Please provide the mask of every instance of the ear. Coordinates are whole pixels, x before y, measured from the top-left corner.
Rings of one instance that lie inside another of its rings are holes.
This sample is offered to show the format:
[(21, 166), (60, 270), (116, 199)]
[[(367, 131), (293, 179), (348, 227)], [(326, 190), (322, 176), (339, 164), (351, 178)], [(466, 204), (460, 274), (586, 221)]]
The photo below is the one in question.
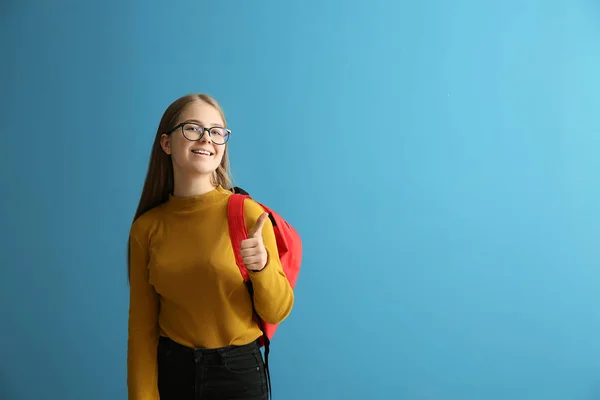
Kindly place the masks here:
[(166, 154), (171, 155), (171, 147), (170, 136), (166, 134), (162, 134), (160, 143), (163, 150)]

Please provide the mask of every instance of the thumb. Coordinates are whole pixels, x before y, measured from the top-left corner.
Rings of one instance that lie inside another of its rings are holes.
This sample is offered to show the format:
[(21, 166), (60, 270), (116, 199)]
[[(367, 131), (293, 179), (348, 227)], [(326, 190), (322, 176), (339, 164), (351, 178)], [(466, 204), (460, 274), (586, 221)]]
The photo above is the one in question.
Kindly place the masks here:
[(268, 217), (268, 213), (264, 212), (265, 213), (261, 214), (254, 226), (252, 230), (249, 234), (249, 238), (260, 238), (262, 235), (262, 229)]

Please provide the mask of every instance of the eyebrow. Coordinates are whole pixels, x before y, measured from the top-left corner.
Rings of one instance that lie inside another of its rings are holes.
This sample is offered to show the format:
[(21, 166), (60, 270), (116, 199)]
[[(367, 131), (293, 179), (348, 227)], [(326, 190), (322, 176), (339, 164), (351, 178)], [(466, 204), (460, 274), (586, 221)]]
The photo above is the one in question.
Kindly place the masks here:
[[(207, 126), (207, 125), (200, 121), (195, 119), (188, 119), (182, 122), (183, 123), (196, 123), (203, 126)], [(215, 127), (224, 127), (223, 124), (219, 123), (214, 123), (211, 125), (208, 126)]]

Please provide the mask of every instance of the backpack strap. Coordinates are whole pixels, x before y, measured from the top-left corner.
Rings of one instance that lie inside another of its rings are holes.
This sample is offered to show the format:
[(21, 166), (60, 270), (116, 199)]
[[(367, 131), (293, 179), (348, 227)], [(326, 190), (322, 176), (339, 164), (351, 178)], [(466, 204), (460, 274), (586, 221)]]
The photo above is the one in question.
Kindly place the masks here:
[[(256, 310), (254, 304), (254, 290), (241, 255), (241, 242), (248, 238), (244, 215), (244, 203), (245, 199), (250, 197), (247, 193), (240, 189), (240, 191), (234, 190), (234, 194), (231, 195), (228, 201), (228, 221), (230, 238), (235, 257), (236, 263), (242, 275), (244, 281), (248, 289), (252, 302), (252, 306), (254, 315), (262, 329), (263, 322)], [(265, 348), (265, 371), (267, 379), (268, 393), (268, 398), (272, 398), (269, 365), (270, 339), (264, 334), (261, 341)], [(245, 194), (239, 194), (240, 192)]]
[(228, 216), (229, 232), (235, 257), (236, 263), (245, 282), (249, 280), (248, 273), (243, 262), (243, 259), (240, 253), (241, 251), (241, 242), (249, 237), (248, 236), (244, 216), (244, 202), (247, 195), (237, 194), (232, 194), (228, 202)]

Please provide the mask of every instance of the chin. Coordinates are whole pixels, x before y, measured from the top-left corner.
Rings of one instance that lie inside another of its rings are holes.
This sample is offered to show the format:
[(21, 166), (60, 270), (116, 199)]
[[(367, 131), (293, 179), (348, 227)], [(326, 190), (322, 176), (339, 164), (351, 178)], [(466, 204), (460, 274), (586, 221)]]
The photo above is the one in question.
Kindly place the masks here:
[(210, 175), (215, 172), (219, 165), (215, 160), (186, 160), (179, 163), (179, 169), (192, 176), (205, 175)]
[(203, 169), (197, 168), (188, 168), (187, 171), (187, 173), (193, 176), (205, 175), (209, 175), (213, 173), (216, 170), (214, 169), (209, 169), (201, 168)]
[(217, 168), (216, 165), (214, 168), (200, 167), (197, 166), (195, 167), (190, 168), (190, 172), (195, 175), (207, 175), (209, 176), (215, 172)]

